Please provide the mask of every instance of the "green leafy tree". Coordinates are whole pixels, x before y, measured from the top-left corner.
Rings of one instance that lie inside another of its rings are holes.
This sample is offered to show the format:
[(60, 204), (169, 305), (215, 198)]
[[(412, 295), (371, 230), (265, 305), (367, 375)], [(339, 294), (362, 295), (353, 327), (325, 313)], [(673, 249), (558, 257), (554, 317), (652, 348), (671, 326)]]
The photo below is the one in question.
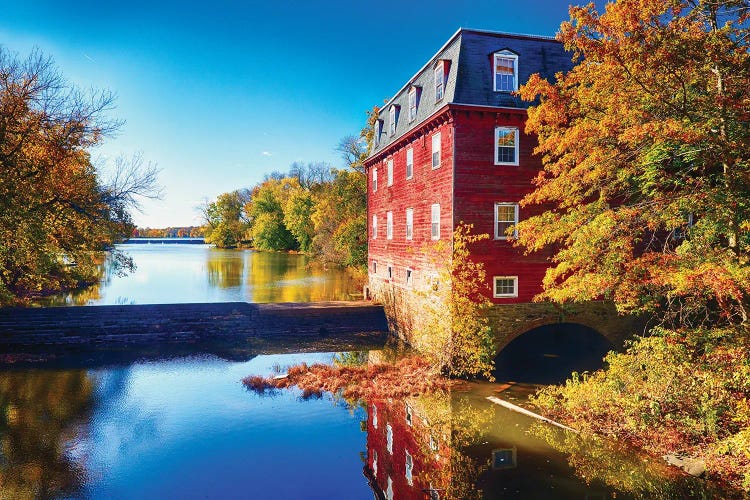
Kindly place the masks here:
[(311, 218), (314, 208), (314, 199), (311, 190), (300, 188), (291, 190), (283, 204), (284, 225), (295, 238), (301, 251), (306, 253), (312, 251), (312, 242), (314, 235), (314, 230)]
[(315, 194), (315, 208), (311, 218), (314, 225), (313, 249), (324, 260), (350, 266), (361, 267), (366, 265), (366, 247), (367, 241), (366, 226), (366, 177), (359, 172), (351, 170), (335, 170), (333, 181)]
[(248, 217), (244, 208), (251, 198), (248, 190), (237, 190), (232, 192), (220, 194), (214, 202), (206, 202), (201, 209), (206, 226), (205, 231), (205, 239), (207, 243), (213, 244), (219, 248), (233, 248), (239, 246), (242, 242), (248, 229)]
[(254, 188), (248, 210), (251, 221), (251, 233), (254, 247), (263, 250), (296, 250), (300, 246), (292, 233), (285, 224), (283, 206), (289, 195), (300, 188), (298, 180), (293, 178), (284, 177), (280, 179), (270, 178)]

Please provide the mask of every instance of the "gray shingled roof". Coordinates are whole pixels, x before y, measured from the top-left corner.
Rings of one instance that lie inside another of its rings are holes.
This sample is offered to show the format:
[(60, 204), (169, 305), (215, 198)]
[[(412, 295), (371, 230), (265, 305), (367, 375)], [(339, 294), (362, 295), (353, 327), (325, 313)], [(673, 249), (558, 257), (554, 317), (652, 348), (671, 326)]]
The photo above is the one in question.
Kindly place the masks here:
[[(532, 74), (536, 73), (553, 80), (555, 72), (568, 70), (572, 67), (571, 54), (565, 51), (561, 43), (549, 37), (513, 34), (465, 29), (461, 28), (448, 41), (396, 94), (381, 110), (379, 115), (382, 125), (379, 144), (373, 147), (371, 156), (377, 154), (406, 133), (415, 128), (448, 103), (501, 107), (527, 108), (529, 104), (506, 92), (493, 91), (493, 54), (504, 49), (510, 50), (518, 55), (519, 83), (524, 84)], [(439, 60), (448, 61), (449, 67), (443, 98), (435, 102), (434, 69)], [(416, 119), (409, 123), (408, 116), (408, 94), (413, 85), (421, 88)], [(396, 123), (395, 134), (390, 133), (389, 110), (392, 105), (400, 107)]]

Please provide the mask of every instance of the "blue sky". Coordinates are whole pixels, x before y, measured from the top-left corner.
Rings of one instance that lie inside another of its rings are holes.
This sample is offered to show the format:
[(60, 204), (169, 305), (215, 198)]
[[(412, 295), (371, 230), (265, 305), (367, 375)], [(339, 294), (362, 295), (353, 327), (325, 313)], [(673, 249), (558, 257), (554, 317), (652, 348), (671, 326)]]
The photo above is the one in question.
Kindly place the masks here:
[(521, 3), (503, 0), (464, 0), (352, 2), (271, 0), (267, 2), (215, 0), (211, 2), (136, 0), (126, 2), (37, 0), (19, 2), (1, 1), (0, 45), (23, 56), (35, 47), (52, 56), (67, 79), (82, 88), (106, 88), (118, 95), (113, 116), (127, 121), (116, 136), (109, 139), (95, 152), (106, 159), (139, 152), (163, 170), (159, 178), (166, 190), (164, 200), (144, 202), (144, 213), (134, 214), (137, 225), (156, 227), (199, 224), (196, 207), (203, 198), (213, 198), (223, 192), (251, 186), (272, 170), (286, 171), (293, 161), (326, 161), (337, 167), (344, 166), (334, 149), (340, 138), (358, 132), (365, 122), (365, 111), (394, 94), (439, 48), (460, 27), (552, 36), (567, 17), (568, 1), (534, 0)]

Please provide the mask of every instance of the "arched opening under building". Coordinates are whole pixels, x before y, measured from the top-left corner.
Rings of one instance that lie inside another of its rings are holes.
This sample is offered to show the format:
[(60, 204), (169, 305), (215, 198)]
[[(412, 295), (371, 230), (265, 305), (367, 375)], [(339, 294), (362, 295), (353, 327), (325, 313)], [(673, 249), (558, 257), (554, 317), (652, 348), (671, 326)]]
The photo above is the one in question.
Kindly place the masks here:
[(494, 376), (499, 381), (511, 381), (519, 383), (540, 384), (554, 384), (564, 382), (574, 372), (592, 371), (603, 367), (603, 358), (613, 347), (612, 343), (596, 330), (579, 324), (569, 323), (561, 323), (537, 327), (521, 335), (512, 341), (496, 356)]

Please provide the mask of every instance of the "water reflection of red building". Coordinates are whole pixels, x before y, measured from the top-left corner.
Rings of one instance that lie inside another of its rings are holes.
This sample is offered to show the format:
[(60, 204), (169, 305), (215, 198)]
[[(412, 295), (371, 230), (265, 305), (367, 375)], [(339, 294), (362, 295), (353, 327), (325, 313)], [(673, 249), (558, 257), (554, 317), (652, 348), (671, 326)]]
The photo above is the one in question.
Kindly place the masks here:
[[(365, 471), (376, 497), (383, 499), (429, 500), (441, 498), (449, 480), (449, 465), (451, 449), (449, 445), (450, 427), (438, 417), (443, 411), (423, 398), (406, 398), (396, 400), (382, 399), (368, 401), (367, 438), (367, 460)], [(445, 401), (437, 401), (439, 407)]]

